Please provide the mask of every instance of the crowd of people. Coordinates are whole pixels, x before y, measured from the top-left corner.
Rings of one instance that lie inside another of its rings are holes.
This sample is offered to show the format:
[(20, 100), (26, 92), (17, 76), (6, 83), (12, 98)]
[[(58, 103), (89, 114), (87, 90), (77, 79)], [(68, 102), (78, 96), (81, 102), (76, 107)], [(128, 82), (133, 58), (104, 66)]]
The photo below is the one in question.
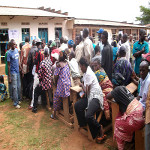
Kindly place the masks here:
[[(149, 89), (150, 81), (149, 67), (150, 61), (149, 44), (146, 40), (146, 30), (140, 29), (139, 33), (139, 41), (134, 41), (132, 35), (120, 34), (110, 43), (108, 41), (108, 32), (101, 28), (97, 31), (99, 39), (98, 43), (95, 45), (93, 38), (89, 36), (89, 31), (86, 27), (83, 30), (83, 34), (76, 37), (75, 41), (69, 40), (66, 36), (59, 38), (58, 32), (56, 32), (56, 40), (51, 40), (46, 44), (45, 40), (37, 39), (32, 41), (32, 45), (30, 44), (29, 37), (25, 37), (25, 44), (19, 44), (20, 50), (16, 47), (15, 39), (11, 39), (8, 45), (8, 50), (5, 56), (6, 67), (5, 69), (8, 80), (9, 97), (12, 99), (14, 107), (18, 109), (21, 108), (21, 102), (23, 97), (28, 98), (32, 101), (29, 106), (33, 113), (37, 113), (38, 102), (40, 103), (45, 107), (47, 103), (46, 98), (46, 92), (48, 92), (51, 98), (51, 102), (53, 105), (53, 113), (49, 116), (53, 119), (56, 119), (56, 111), (62, 110), (62, 98), (70, 96), (70, 88), (73, 86), (79, 86), (83, 88), (80, 94), (79, 94), (81, 98), (75, 103), (74, 107), (80, 128), (84, 128), (88, 124), (92, 137), (99, 143), (103, 142), (106, 138), (103, 132), (103, 123), (100, 124), (94, 117), (94, 113), (104, 111), (104, 122), (111, 120), (111, 104), (108, 100), (114, 99), (119, 106), (120, 111), (115, 122), (114, 136), (117, 142), (118, 148), (120, 150), (124, 149), (125, 142), (131, 142), (135, 131), (141, 129), (145, 125), (145, 146), (146, 150), (150, 150), (150, 87)], [(0, 93), (2, 102), (7, 94), (3, 76), (0, 76)], [(132, 82), (137, 85), (138, 89), (136, 93), (133, 94), (125, 87)], [(56, 90), (52, 96), (52, 91), (55, 85)], [(71, 104), (72, 99), (69, 99)]]

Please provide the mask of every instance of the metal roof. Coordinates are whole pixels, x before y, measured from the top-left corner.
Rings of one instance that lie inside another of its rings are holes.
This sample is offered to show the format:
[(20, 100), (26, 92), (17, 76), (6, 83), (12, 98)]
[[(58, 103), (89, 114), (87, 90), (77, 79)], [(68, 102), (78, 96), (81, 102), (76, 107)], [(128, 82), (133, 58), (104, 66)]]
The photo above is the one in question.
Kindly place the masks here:
[(68, 17), (68, 16), (52, 12), (46, 11), (47, 10), (43, 10), (36, 8), (29, 8), (17, 7), (1, 6), (0, 7), (0, 16), (30, 16), (45, 17)]
[(122, 22), (108, 21), (104, 20), (92, 19), (83, 19), (77, 18), (79, 19), (76, 18), (74, 22), (75, 25), (100, 25), (104, 26), (102, 25), (107, 26), (116, 26), (116, 27), (120, 26), (121, 28), (121, 26), (128, 27), (135, 27), (142, 28), (146, 28), (146, 26), (139, 25), (135, 24), (126, 23)]

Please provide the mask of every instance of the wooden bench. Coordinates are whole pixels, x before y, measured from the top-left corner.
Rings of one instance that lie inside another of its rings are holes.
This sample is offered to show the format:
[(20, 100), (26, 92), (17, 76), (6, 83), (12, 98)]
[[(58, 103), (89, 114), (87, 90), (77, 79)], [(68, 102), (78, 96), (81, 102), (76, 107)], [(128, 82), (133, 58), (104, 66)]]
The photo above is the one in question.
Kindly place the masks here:
[[(77, 130), (79, 129), (78, 121), (76, 115), (74, 108), (74, 106), (78, 99), (77, 98), (77, 94), (82, 91), (82, 88), (78, 86), (74, 86), (76, 87), (71, 87), (71, 98), (73, 101), (73, 107), (74, 121), (74, 129)], [(81, 131), (84, 135), (88, 136), (88, 139), (92, 141), (93, 141), (93, 139), (90, 131), (88, 125), (87, 127), (87, 131), (89, 132)], [(102, 110), (97, 118), (97, 120), (99, 123), (103, 114), (103, 112)], [(109, 125), (105, 128), (104, 127), (104, 132), (106, 132), (113, 126), (111, 124)], [(95, 115), (95, 120), (96, 118), (96, 113)]]
[[(68, 127), (73, 128), (73, 120), (72, 122), (73, 118), (72, 120), (73, 116), (69, 113), (69, 108), (68, 97), (66, 98), (62, 98), (63, 104), (63, 110), (57, 111), (56, 113), (56, 117), (68, 126)], [(53, 97), (54, 95), (54, 94), (56, 90), (56, 86), (53, 86)]]
[[(144, 150), (144, 134), (143, 129), (136, 131), (135, 134), (135, 150)], [(112, 100), (113, 101), (108, 101), (111, 102), (112, 112), (112, 120), (113, 132), (114, 134), (114, 130), (115, 120), (116, 119), (118, 112), (119, 114), (119, 106), (116, 102)], [(133, 93), (137, 90), (137, 86), (133, 83), (131, 83), (125, 87), (131, 92), (132, 93)], [(114, 145), (117, 146), (116, 141), (114, 141)]]
[(78, 122), (75, 111), (74, 106), (77, 101), (77, 95), (81, 90), (82, 92), (82, 88), (78, 86), (73, 86), (75, 87), (71, 87), (70, 91), (71, 89), (71, 93), (70, 98), (73, 102), (73, 114), (74, 118), (74, 122), (73, 126), (74, 124), (74, 129), (77, 130), (78, 130), (79, 127)]

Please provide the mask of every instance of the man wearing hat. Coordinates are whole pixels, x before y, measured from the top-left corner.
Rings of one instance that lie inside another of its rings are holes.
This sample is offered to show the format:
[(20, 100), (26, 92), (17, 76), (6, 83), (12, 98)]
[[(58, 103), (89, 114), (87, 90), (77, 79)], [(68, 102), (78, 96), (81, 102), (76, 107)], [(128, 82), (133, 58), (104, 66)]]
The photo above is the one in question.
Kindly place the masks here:
[(46, 98), (45, 91), (50, 89), (52, 84), (51, 80), (52, 78), (52, 63), (49, 57), (49, 50), (50, 49), (46, 48), (44, 50), (44, 59), (41, 61), (38, 72), (39, 80), (39, 84), (35, 89), (34, 98), (34, 102), (32, 112), (36, 113), (37, 111), (37, 106), (38, 98), (41, 94), (42, 101), (42, 105), (45, 105), (46, 104), (46, 100), (45, 102)]
[(55, 41), (53, 41), (50, 46), (51, 50), (51, 51), (55, 49), (56, 49), (56, 45)]
[(97, 31), (99, 40), (98, 44), (100, 48), (100, 52), (101, 51), (103, 50), (102, 37), (102, 33), (105, 31), (103, 30), (105, 29), (101, 28)]
[(73, 47), (74, 43), (73, 40), (69, 40), (68, 43), (69, 52), (73, 51)]

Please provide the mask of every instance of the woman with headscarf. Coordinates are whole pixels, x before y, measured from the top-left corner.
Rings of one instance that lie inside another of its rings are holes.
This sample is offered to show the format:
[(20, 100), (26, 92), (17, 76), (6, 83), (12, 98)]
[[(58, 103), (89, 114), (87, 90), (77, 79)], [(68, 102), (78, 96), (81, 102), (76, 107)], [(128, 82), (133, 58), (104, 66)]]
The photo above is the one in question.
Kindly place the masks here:
[(93, 69), (98, 80), (99, 84), (101, 87), (103, 92), (104, 106), (104, 111), (106, 119), (110, 119), (110, 107), (108, 101), (107, 103), (106, 95), (113, 90), (113, 86), (106, 73), (102, 67), (101, 66), (100, 62), (101, 62), (99, 58), (96, 58), (93, 62), (92, 64), (93, 68)]

